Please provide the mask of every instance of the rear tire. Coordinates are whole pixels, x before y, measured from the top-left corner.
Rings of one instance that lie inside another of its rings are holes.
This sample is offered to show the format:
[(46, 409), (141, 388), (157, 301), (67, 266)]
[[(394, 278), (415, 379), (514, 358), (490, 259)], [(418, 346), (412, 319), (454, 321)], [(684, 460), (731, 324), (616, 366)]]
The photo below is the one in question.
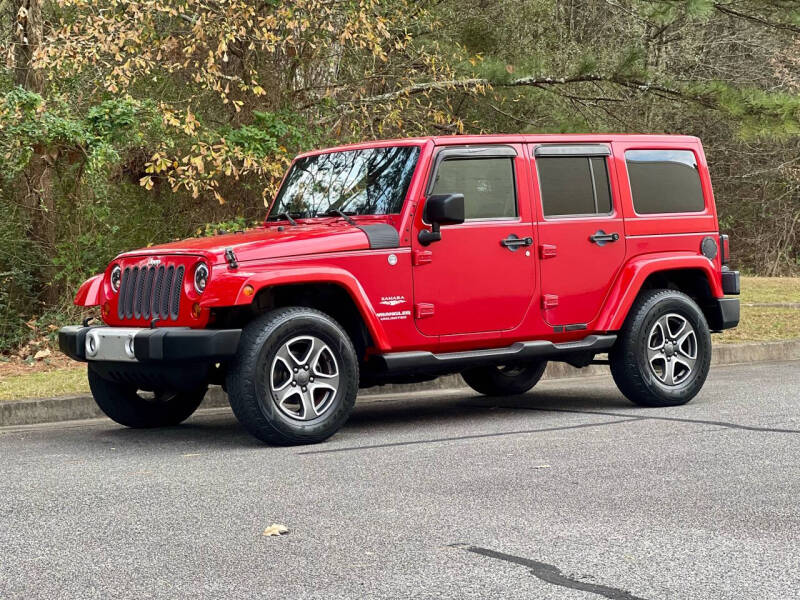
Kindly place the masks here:
[(207, 389), (205, 385), (191, 392), (173, 392), (162, 390), (153, 392), (151, 397), (144, 396), (136, 387), (107, 380), (95, 372), (90, 365), (88, 369), (88, 377), (90, 388), (96, 403), (107, 416), (119, 424), (133, 428), (148, 428), (172, 426), (179, 424), (193, 414), (202, 401)]
[(273, 310), (250, 323), (243, 330), (236, 356), (228, 371), (226, 385), (232, 409), (240, 422), (252, 435), (264, 442), (279, 445), (307, 444), (320, 442), (332, 436), (346, 421), (354, 405), (358, 389), (359, 371), (355, 350), (349, 337), (338, 323), (322, 312), (304, 307), (290, 307)]
[(473, 389), (482, 394), (490, 396), (505, 396), (523, 394), (535, 386), (541, 378), (547, 365), (547, 361), (539, 361), (531, 364), (516, 366), (482, 366), (466, 370), (461, 375), (465, 382)]
[(711, 337), (705, 317), (695, 302), (687, 295), (677, 291), (664, 289), (644, 292), (636, 300), (609, 356), (612, 375), (619, 389), (630, 400), (639, 406), (658, 407), (675, 406), (688, 403), (701, 389), (707, 377), (711, 358)]

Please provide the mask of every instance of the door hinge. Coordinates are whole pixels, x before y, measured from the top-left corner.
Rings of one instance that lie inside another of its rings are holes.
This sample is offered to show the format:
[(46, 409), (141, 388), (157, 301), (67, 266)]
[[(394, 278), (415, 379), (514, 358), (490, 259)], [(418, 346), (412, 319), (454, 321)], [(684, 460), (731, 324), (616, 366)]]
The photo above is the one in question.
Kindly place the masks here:
[(557, 246), (549, 244), (540, 244), (539, 249), (539, 255), (541, 259), (545, 259), (552, 258), (556, 257), (557, 253)]
[(547, 294), (542, 295), (542, 308), (546, 310), (549, 309), (556, 308), (559, 303), (559, 298), (557, 295)]
[(431, 251), (415, 250), (412, 254), (412, 265), (417, 266), (427, 264), (432, 262), (432, 258), (433, 256)]
[(430, 303), (417, 303), (415, 306), (415, 318), (420, 319), (432, 316), (434, 315), (434, 305)]

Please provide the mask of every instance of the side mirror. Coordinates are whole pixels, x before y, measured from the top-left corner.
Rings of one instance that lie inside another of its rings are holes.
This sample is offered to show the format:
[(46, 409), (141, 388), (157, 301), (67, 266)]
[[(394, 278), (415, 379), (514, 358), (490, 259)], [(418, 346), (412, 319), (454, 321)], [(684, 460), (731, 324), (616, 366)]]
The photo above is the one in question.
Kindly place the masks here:
[(424, 216), (425, 220), (431, 223), (431, 231), (425, 230), (420, 231), (418, 238), (421, 244), (426, 246), (435, 241), (441, 240), (440, 226), (463, 223), (465, 219), (464, 194), (440, 194), (428, 197), (424, 209)]

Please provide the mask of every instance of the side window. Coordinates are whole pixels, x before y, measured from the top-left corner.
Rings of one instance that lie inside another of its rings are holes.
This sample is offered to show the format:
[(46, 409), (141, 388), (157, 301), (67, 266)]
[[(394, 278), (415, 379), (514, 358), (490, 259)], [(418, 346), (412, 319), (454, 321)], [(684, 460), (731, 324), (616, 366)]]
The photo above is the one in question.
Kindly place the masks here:
[(515, 218), (517, 214), (513, 158), (469, 158), (444, 160), (438, 167), (431, 194), (462, 193), (465, 199), (465, 219), (474, 219)]
[(691, 212), (702, 212), (705, 206), (696, 158), (693, 152), (688, 150), (628, 150), (625, 154), (635, 212), (639, 214), (649, 214)]
[(611, 214), (612, 208), (606, 159), (602, 156), (561, 156), (557, 157), (540, 157), (536, 159), (544, 217), (602, 214)]

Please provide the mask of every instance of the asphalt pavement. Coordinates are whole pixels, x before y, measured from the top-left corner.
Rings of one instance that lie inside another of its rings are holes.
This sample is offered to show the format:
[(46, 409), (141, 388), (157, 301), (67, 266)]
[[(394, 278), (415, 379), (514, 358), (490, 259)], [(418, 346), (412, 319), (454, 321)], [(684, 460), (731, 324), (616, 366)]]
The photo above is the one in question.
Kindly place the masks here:
[[(347, 426), (326, 444), (276, 449), (258, 444), (240, 428), (228, 409), (200, 412), (181, 427), (147, 431), (128, 430), (102, 420), (0, 429), (0, 599), (15, 598), (367, 598), (638, 599), (797, 598), (800, 581), (800, 362), (715, 367), (702, 393), (688, 406), (666, 409), (640, 409), (626, 402), (608, 377), (544, 381), (526, 396), (489, 400), (465, 390), (415, 394), (359, 403)], [(262, 531), (275, 522), (289, 527), (287, 536), (264, 537)]]

